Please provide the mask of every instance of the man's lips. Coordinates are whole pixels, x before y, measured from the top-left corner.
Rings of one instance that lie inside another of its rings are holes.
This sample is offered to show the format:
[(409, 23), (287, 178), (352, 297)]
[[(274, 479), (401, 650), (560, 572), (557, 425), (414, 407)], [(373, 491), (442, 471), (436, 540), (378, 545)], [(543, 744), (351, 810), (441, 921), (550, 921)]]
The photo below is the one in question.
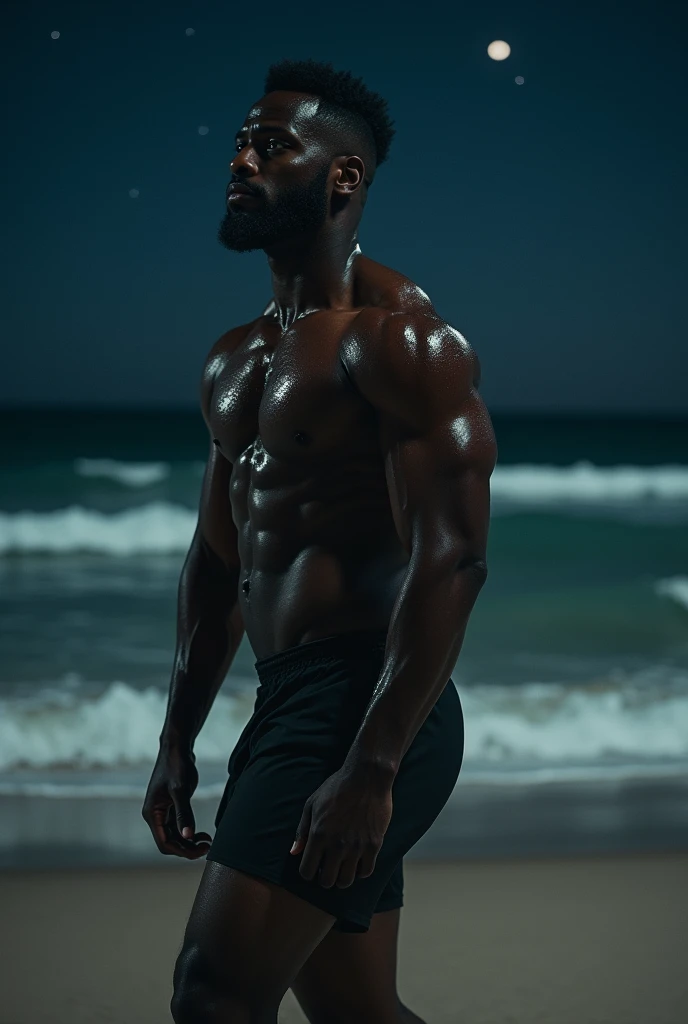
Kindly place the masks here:
[(226, 196), (227, 202), (231, 201), (235, 201), (241, 198), (244, 199), (257, 199), (258, 197), (249, 189), (241, 184), (233, 183), (228, 187)]

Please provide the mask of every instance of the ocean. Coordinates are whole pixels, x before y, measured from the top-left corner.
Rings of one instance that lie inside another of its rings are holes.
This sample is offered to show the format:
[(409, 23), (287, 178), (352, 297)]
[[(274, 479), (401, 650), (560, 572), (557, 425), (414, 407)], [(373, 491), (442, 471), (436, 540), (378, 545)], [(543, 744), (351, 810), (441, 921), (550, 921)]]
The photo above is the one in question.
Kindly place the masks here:
[[(688, 766), (688, 419), (493, 415), (500, 458), (493, 476), (488, 579), (479, 597), (452, 677), (461, 695), (466, 722), (465, 759), (461, 779), (484, 787), (685, 777)], [(199, 411), (5, 410), (0, 417), (0, 797), (49, 800), (143, 799), (164, 716), (174, 649), (177, 582), (194, 529), (208, 436)], [(200, 778), (197, 798), (215, 801), (221, 796), (229, 754), (252, 710), (257, 682), (253, 653), (245, 638), (195, 746)]]

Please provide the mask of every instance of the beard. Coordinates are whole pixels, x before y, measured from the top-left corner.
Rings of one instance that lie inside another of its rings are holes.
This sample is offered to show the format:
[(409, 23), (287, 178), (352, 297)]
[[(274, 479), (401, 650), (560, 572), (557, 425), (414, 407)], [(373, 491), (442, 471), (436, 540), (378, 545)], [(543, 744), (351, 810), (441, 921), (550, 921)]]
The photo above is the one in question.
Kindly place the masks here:
[(217, 238), (221, 245), (232, 251), (247, 251), (267, 248), (295, 236), (307, 234), (321, 227), (327, 217), (328, 207), (326, 184), (330, 168), (329, 160), (320, 168), (309, 182), (294, 184), (281, 191), (277, 200), (269, 203), (262, 192), (254, 190), (263, 202), (254, 209), (238, 208), (228, 209), (218, 228)]

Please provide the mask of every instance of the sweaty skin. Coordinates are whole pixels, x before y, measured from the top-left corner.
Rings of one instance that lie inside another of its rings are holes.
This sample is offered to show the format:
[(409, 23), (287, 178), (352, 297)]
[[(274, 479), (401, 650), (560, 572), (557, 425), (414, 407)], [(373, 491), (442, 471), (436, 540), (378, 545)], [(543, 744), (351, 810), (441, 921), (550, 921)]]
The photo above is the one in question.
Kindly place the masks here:
[[(385, 318), (396, 312), (417, 312), (437, 316), (427, 295), (406, 277), (362, 255), (358, 247), (354, 256), (352, 308), (310, 312), (283, 331), (277, 319), (274, 301), (257, 320), (226, 332), (211, 349), (204, 371), (202, 391), (203, 411), (218, 457), (230, 463), (229, 493), (240, 562), (238, 598), (245, 631), (257, 658), (264, 658), (292, 646), (351, 630), (386, 628), (409, 561), (410, 548), (401, 543), (395, 524), (399, 511), (392, 507), (377, 430), (377, 414), (354, 385), (360, 364)], [(473, 361), (475, 387), (479, 382), (480, 370), (477, 356), (462, 339)]]
[[(218, 240), (230, 251), (264, 250), (272, 277), (272, 301), (255, 320), (229, 330), (213, 345), (202, 374), (201, 403), (210, 437), (196, 530), (180, 577), (177, 646), (160, 746), (142, 811), (161, 852), (193, 860), (206, 855), (213, 840), (197, 830), (190, 801), (199, 781), (192, 747), (245, 633), (258, 660), (330, 635), (380, 629), (386, 636), (383, 668), (344, 763), (307, 796), (290, 851), (303, 878), (327, 889), (370, 877), (392, 816), (392, 788), (408, 749), (448, 683), (473, 605), (485, 580), (490, 476), (496, 460), (496, 441), (479, 391), (480, 365), (467, 341), (436, 314), (426, 294), (405, 276), (364, 257), (357, 243), (359, 221), (386, 144), (382, 136), (342, 115), (311, 93), (275, 89), (251, 106), (237, 135)], [(396, 993), (396, 942), (399, 908), (376, 913), (366, 936), (330, 936), (335, 916), (249, 869), (231, 867), (219, 858), (206, 866), (175, 969), (174, 1020), (277, 1019), (277, 1007), (289, 984), (311, 1020), (419, 1021)], [(253, 801), (249, 778), (243, 801)]]
[[(274, 90), (252, 105), (237, 134), (218, 239), (230, 251), (264, 250), (272, 278), (272, 300), (257, 318), (226, 332), (211, 349), (201, 377), (201, 406), (210, 434), (197, 526), (180, 576), (176, 650), (160, 747), (142, 812), (162, 853), (192, 858), (204, 855), (211, 836), (196, 832), (190, 798), (199, 782), (192, 748), (245, 633), (258, 660), (330, 635), (378, 628), (387, 634), (384, 667), (342, 771), (361, 786), (361, 807), (375, 805), (386, 814), (386, 794), (413, 739), (443, 689), (459, 653), (470, 614), (487, 574), (486, 552), (490, 505), (489, 480), (496, 461), (496, 443), (489, 416), (478, 390), (481, 366), (466, 339), (438, 316), (426, 294), (407, 277), (363, 256), (357, 241), (360, 218), (376, 171), (376, 147), (357, 128), (354, 135), (310, 93)], [(327, 806), (343, 813), (350, 803), (337, 793)], [(347, 829), (367, 830), (364, 815)]]

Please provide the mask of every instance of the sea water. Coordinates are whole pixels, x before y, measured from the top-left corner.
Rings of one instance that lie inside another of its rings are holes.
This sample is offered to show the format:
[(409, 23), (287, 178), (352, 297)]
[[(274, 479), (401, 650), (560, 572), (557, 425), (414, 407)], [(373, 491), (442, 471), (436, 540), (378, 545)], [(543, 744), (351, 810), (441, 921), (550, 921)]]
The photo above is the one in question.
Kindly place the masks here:
[[(452, 678), (462, 699), (467, 724), (463, 777), (487, 784), (682, 774), (688, 765), (688, 421), (495, 416), (499, 460), (493, 476), (488, 579), (478, 598)], [(175, 640), (177, 588), (181, 567), (194, 530), (208, 438), (199, 411), (5, 411), (0, 417), (0, 794), (50, 797), (143, 796), (164, 718)], [(230, 753), (252, 709), (257, 682), (254, 654), (245, 637), (195, 746), (201, 777), (198, 795), (220, 796)]]

